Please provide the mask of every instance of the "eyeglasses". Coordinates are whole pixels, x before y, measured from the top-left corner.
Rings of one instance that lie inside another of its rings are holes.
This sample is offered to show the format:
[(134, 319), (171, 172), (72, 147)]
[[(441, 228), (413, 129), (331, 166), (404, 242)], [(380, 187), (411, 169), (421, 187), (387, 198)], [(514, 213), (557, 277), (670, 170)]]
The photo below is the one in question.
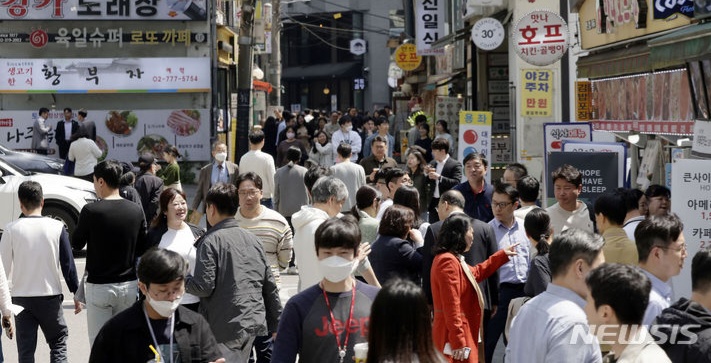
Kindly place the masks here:
[(242, 197), (253, 197), (258, 195), (258, 194), (262, 191), (258, 189), (252, 189), (248, 190), (240, 190), (238, 191), (238, 195)]
[(654, 246), (664, 250), (672, 250), (676, 252), (680, 252), (684, 250), (687, 250), (687, 244), (685, 243), (679, 247), (663, 246), (656, 245)]
[(163, 301), (171, 301), (176, 298), (178, 298), (184, 294), (185, 292), (184, 286), (179, 289), (175, 289), (163, 291), (152, 291), (149, 289), (147, 290), (148, 294), (156, 298), (156, 300)]
[(504, 208), (512, 204), (514, 203), (512, 202), (502, 202), (498, 203), (496, 202), (492, 202), (492, 207), (495, 208)]

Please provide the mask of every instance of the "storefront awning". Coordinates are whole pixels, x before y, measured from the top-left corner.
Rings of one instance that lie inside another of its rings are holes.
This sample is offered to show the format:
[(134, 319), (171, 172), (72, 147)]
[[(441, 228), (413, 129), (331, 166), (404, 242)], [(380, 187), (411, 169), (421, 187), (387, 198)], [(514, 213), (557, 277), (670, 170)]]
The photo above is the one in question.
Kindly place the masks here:
[(683, 65), (688, 61), (706, 57), (711, 58), (711, 23), (706, 23), (687, 27), (663, 36), (648, 41), (650, 52), (650, 62), (654, 69), (659, 69)]
[(628, 74), (647, 72), (652, 70), (650, 62), (650, 51), (646, 44), (642, 44), (626, 48), (611, 51), (607, 51), (579, 58), (577, 62), (578, 78), (600, 78), (616, 76)]
[(287, 67), (282, 70), (282, 79), (304, 80), (322, 78), (336, 78), (353, 77), (362, 75), (362, 63), (358, 62), (345, 62), (341, 63), (334, 63), (320, 64), (305, 66)]

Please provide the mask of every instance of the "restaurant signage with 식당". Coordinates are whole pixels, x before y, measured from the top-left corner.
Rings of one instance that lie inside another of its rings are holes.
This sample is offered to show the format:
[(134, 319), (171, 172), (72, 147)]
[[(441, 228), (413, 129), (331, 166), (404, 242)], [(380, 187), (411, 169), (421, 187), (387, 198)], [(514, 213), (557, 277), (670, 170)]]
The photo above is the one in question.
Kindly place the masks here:
[(36, 0), (31, 2), (27, 0), (5, 0), (0, 3), (0, 20), (184, 20), (207, 20), (206, 5), (204, 0)]
[(0, 59), (0, 93), (56, 93), (129, 92), (134, 93), (153, 92), (164, 93), (187, 92), (208, 92), (210, 88), (210, 59), (205, 57), (181, 58), (116, 58), (50, 59)]
[(563, 18), (554, 12), (546, 10), (539, 10), (528, 13), (518, 20), (512, 29), (511, 37), (514, 41), (514, 48), (519, 57), (531, 65), (544, 66), (552, 64), (562, 58), (569, 45), (569, 32), (567, 24)]
[(396, 65), (405, 71), (411, 71), (419, 67), (422, 61), (422, 56), (417, 55), (417, 47), (413, 44), (407, 43), (401, 45), (396, 49), (395, 54), (395, 59)]

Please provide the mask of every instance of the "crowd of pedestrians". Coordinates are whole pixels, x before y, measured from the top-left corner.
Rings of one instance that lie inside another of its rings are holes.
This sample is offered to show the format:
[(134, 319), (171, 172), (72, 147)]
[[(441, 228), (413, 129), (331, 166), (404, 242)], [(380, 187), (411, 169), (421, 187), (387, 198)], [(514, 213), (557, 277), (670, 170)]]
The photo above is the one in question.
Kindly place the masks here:
[[(76, 313), (86, 309), (91, 362), (301, 362), (354, 361), (356, 344), (368, 343), (369, 362), (492, 362), (497, 345), (504, 341), (506, 362), (699, 362), (711, 360), (711, 251), (702, 250), (693, 257), (692, 271), (681, 271), (687, 254), (682, 221), (670, 211), (670, 191), (656, 184), (643, 192), (621, 188), (602, 195), (591, 203), (581, 200), (582, 174), (572, 165), (563, 165), (552, 173), (555, 204), (545, 209), (538, 207), (540, 182), (519, 163), (508, 165), (501, 180), (487, 183), (488, 159), (473, 152), (460, 161), (451, 156), (452, 138), (444, 122), (436, 122), (433, 136), (426, 118), (418, 117), (408, 136), (411, 146), (396, 163), (388, 109), (368, 118), (353, 110), (329, 115), (277, 113), (249, 132), (250, 151), (235, 164), (227, 160), (227, 146), (219, 141), (212, 145), (213, 162), (200, 169), (196, 193), (190, 202), (182, 191), (177, 164), (178, 150), (168, 146), (160, 157), (169, 163), (160, 174), (155, 155), (141, 155), (137, 168), (108, 159), (92, 166), (90, 176), (100, 200), (83, 208), (73, 237), (55, 220), (41, 217), (42, 191), (38, 183), (23, 182), (18, 193), (24, 217), (5, 227), (0, 244), (0, 308), (4, 324), (12, 326), (10, 301), (26, 308), (14, 318), (20, 362), (33, 361), (38, 326), (50, 346), (52, 362), (65, 362), (67, 329), (62, 316), (60, 275), (74, 295)], [(691, 272), (693, 295), (673, 303), (670, 278)], [(299, 275), (298, 293), (282, 307), (279, 296), (281, 274)], [(680, 325), (697, 339), (689, 344), (677, 344), (650, 334), (665, 329), (678, 333)], [(86, 275), (78, 277), (71, 252), (87, 246)], [(204, 214), (207, 230), (196, 226)]]

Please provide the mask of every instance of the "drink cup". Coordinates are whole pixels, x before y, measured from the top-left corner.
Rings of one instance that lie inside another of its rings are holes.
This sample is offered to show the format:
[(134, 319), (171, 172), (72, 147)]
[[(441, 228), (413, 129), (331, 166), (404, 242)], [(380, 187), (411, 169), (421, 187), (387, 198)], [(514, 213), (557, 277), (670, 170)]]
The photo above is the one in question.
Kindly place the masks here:
[(355, 361), (355, 363), (366, 363), (366, 360), (368, 352), (368, 343), (360, 343), (354, 345)]

